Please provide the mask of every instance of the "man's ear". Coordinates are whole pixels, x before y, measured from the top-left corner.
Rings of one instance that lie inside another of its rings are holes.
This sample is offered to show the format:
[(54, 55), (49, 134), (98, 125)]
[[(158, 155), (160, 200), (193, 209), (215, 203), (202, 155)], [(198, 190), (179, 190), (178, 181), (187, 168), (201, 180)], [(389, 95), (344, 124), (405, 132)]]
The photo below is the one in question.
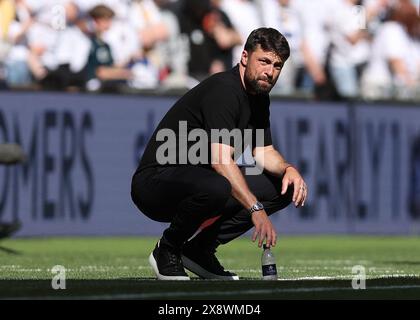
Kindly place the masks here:
[(248, 57), (248, 53), (245, 49), (244, 51), (243, 49), (241, 57), (241, 62), (242, 66), (246, 67), (247, 65), (248, 59), (249, 55)]

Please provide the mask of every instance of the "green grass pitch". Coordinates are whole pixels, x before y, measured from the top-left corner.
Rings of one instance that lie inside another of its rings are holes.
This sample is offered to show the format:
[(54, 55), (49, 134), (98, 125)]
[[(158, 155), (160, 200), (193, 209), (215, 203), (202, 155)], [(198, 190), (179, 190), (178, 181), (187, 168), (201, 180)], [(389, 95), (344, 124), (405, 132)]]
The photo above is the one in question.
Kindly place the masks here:
[[(303, 237), (280, 237), (277, 246), (273, 249), (276, 259), (279, 276), (279, 281), (261, 281), (261, 249), (247, 237), (243, 237), (219, 248), (218, 257), (225, 268), (236, 272), (242, 280), (233, 282), (201, 280), (193, 276), (193, 281), (157, 281), (148, 263), (148, 257), (156, 242), (156, 238), (127, 237), (121, 238), (35, 238), (9, 239), (0, 241), (0, 299), (18, 298), (61, 299), (187, 299), (295, 299), (388, 298), (392, 299), (405, 298), (420, 298), (420, 237), (307, 236)], [(54, 274), (50, 271), (56, 264), (66, 267), (66, 290), (53, 290), (51, 284)], [(356, 290), (352, 289), (352, 268), (357, 265), (364, 266), (366, 274), (366, 290)]]

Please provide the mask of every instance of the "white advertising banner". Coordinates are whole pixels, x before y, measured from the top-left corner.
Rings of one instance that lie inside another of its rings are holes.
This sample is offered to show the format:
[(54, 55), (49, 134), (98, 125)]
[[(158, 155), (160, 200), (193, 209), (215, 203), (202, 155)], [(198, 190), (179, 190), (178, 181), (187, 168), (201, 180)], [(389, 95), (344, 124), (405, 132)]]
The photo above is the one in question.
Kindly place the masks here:
[[(0, 166), (0, 221), (21, 220), (23, 227), (17, 236), (80, 235), (159, 235), (166, 225), (152, 221), (140, 213), (131, 201), (130, 192), (131, 177), (147, 142), (157, 124), (177, 98), (173, 97), (158, 97), (48, 93), (5, 93), (0, 93), (0, 142), (16, 142), (21, 144), (28, 156), (25, 164), (13, 166)], [(308, 201), (304, 208), (296, 210), (293, 206), (271, 217), (279, 233), (339, 233), (420, 234), (420, 109), (411, 107), (367, 105), (350, 106), (344, 103), (319, 103), (300, 101), (273, 101), (271, 108), (271, 124), (274, 143), (289, 162), (298, 167), (306, 179), (310, 192)]]
[(0, 221), (7, 221), (17, 217), (22, 221), (23, 228), (17, 235), (27, 236), (38, 235), (106, 235), (153, 234), (159, 232), (164, 227), (159, 223), (152, 222), (140, 213), (131, 201), (130, 192), (131, 177), (137, 164), (138, 158), (154, 128), (171, 105), (174, 99), (164, 99), (100, 95), (86, 95), (15, 93), (1, 93), (0, 98), (0, 141), (17, 142), (21, 144), (27, 154), (28, 158), (25, 164), (14, 166), (0, 166)]

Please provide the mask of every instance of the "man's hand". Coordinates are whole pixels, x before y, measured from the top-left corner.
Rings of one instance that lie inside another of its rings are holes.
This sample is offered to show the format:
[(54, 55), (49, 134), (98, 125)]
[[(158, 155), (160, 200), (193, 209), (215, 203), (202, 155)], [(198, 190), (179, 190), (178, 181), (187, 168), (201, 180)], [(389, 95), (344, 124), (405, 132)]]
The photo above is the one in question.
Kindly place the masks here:
[(293, 184), (294, 188), (294, 191), (292, 200), (296, 207), (303, 206), (306, 200), (307, 196), (307, 188), (306, 184), (301, 176), (297, 170), (293, 166), (288, 166), (285, 171), (282, 182), (282, 190), (281, 194), (283, 195), (287, 192), (288, 186)]
[(258, 247), (261, 247), (265, 239), (266, 241), (266, 245), (270, 247), (271, 246), (275, 246), (276, 242), (277, 236), (276, 232), (274, 228), (265, 211), (266, 210), (259, 210), (261, 211), (256, 211), (252, 213), (252, 221), (255, 227), (255, 230), (252, 237), (254, 243), (257, 238), (259, 239), (258, 243)]

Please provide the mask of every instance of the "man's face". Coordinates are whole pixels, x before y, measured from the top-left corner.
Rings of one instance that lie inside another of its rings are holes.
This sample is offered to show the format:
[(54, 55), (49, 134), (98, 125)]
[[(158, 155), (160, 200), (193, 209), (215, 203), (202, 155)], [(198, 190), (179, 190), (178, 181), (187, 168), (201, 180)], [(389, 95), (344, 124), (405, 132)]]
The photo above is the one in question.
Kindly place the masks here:
[(112, 18), (98, 18), (100, 19), (95, 19), (96, 28), (97, 32), (102, 33), (106, 32), (111, 26), (112, 22)]
[(279, 76), (284, 63), (279, 56), (277, 56), (274, 52), (262, 50), (259, 45), (256, 50), (250, 53), (244, 50), (242, 54), (241, 63), (245, 66), (244, 81), (247, 88), (250, 92), (259, 94), (264, 93), (269, 93), (275, 84)]

